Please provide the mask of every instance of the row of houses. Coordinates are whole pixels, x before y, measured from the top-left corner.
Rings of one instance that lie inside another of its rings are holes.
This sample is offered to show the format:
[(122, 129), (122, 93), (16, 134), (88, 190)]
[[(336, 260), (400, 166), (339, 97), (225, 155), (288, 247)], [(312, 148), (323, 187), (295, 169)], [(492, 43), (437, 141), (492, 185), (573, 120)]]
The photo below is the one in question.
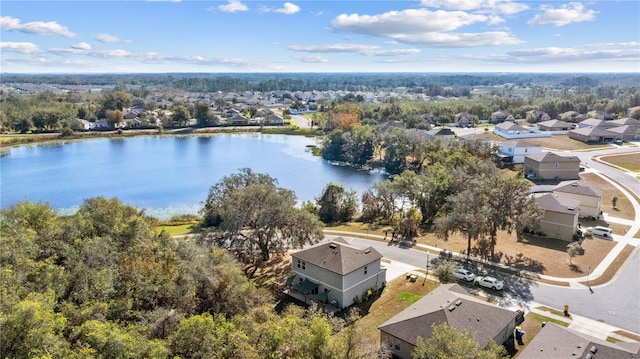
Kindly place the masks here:
[[(378, 327), (381, 345), (385, 345), (395, 358), (410, 359), (418, 343), (418, 338), (428, 339), (432, 336), (435, 325), (445, 324), (459, 332), (465, 331), (471, 334), (480, 345), (486, 346), (493, 342), (510, 347), (514, 346), (514, 331), (524, 319), (524, 312), (500, 307), (470, 294), (458, 284), (443, 284)], [(292, 254), (292, 273), (286, 282), (285, 293), (305, 303), (315, 303), (326, 310), (340, 310), (348, 307), (368, 293), (384, 286), (386, 281), (386, 271), (381, 266), (382, 255), (373, 248), (359, 249), (349, 245), (342, 237), (331, 241), (319, 244)], [(519, 358), (529, 359), (546, 358), (602, 358), (606, 359), (623, 358), (640, 358), (640, 343), (609, 342), (548, 322), (538, 334), (519, 355)]]
[(640, 140), (640, 120), (632, 118), (625, 118), (614, 120), (604, 120), (591, 118), (578, 123), (572, 123), (560, 120), (550, 120), (538, 123), (535, 125), (526, 127), (518, 123), (511, 121), (507, 121), (497, 124), (494, 128), (494, 133), (504, 138), (509, 139), (540, 137), (549, 137), (555, 134), (566, 134), (571, 138), (587, 143), (598, 143), (613, 142), (614, 140), (631, 141), (635, 141)]

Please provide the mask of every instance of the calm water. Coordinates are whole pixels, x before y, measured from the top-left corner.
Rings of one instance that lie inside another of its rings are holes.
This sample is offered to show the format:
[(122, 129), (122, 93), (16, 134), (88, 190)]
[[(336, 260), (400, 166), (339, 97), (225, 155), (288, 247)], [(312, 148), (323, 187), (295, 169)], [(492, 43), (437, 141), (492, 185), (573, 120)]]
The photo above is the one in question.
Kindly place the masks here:
[(314, 139), (297, 136), (251, 134), (221, 134), (204, 137), (189, 136), (177, 137), (164, 137), (154, 136), (123, 139), (98, 139), (51, 145), (28, 146), (11, 149), (10, 153), (0, 158), (0, 205), (4, 209), (20, 201), (47, 202), (62, 213), (73, 213), (84, 199), (98, 196), (117, 197), (124, 203), (145, 209), (148, 214), (164, 219), (174, 214), (197, 213), (207, 196), (209, 188), (224, 176), (237, 172), (239, 168), (248, 167), (256, 172), (266, 173), (277, 179), (280, 186), (294, 191), (299, 201), (314, 200), (330, 181), (361, 193), (383, 178), (382, 174), (356, 170), (332, 165), (321, 159), (313, 156), (306, 146), (316, 144)]

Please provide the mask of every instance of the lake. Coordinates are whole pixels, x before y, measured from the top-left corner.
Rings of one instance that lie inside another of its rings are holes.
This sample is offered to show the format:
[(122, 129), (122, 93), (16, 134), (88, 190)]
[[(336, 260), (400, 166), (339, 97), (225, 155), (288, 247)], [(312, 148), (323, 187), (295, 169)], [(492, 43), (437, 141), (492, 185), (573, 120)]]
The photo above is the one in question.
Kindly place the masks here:
[(381, 173), (365, 171), (333, 165), (311, 153), (308, 146), (317, 144), (316, 139), (299, 136), (253, 134), (216, 134), (204, 136), (149, 136), (120, 139), (96, 139), (11, 148), (7, 155), (0, 157), (0, 207), (6, 208), (20, 201), (47, 202), (62, 214), (74, 213), (84, 199), (98, 196), (119, 198), (122, 202), (145, 210), (148, 214), (164, 220), (175, 214), (196, 214), (207, 196), (209, 188), (225, 176), (238, 172), (240, 168), (247, 167), (258, 173), (265, 173), (277, 179), (279, 186), (294, 191), (299, 202), (313, 200), (320, 194), (329, 182), (335, 182), (361, 193), (386, 177)]

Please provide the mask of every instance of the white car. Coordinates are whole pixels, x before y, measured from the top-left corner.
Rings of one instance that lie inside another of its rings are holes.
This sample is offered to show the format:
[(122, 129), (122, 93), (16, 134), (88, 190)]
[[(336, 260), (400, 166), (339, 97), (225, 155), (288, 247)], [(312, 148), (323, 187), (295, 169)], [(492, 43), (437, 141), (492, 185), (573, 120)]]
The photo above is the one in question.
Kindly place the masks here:
[(486, 276), (479, 276), (475, 278), (474, 283), (475, 285), (479, 285), (484, 287), (489, 288), (496, 290), (502, 290), (504, 286), (504, 283), (494, 277)]
[(453, 272), (454, 277), (460, 280), (463, 280), (469, 282), (473, 281), (475, 279), (476, 275), (472, 272), (468, 270), (463, 268), (459, 268), (454, 271)]

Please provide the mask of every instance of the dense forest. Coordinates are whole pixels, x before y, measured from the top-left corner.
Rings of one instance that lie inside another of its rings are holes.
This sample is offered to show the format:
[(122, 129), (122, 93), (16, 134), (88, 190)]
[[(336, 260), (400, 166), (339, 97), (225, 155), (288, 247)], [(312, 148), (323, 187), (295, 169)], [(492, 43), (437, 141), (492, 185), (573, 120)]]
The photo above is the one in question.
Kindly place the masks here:
[(169, 73), (147, 74), (139, 74), (2, 74), (2, 83), (22, 83), (101, 86), (116, 85), (161, 86), (195, 92), (236, 91), (272, 91), (277, 90), (296, 91), (327, 90), (365, 91), (392, 90), (398, 88), (427, 88), (434, 85), (454, 88), (511, 84), (521, 87), (539, 86), (557, 88), (613, 86), (626, 87), (637, 87), (640, 83), (639, 74), (615, 73), (591, 73), (587, 74), (575, 73), (474, 73), (467, 74), (453, 73), (221, 73)]

